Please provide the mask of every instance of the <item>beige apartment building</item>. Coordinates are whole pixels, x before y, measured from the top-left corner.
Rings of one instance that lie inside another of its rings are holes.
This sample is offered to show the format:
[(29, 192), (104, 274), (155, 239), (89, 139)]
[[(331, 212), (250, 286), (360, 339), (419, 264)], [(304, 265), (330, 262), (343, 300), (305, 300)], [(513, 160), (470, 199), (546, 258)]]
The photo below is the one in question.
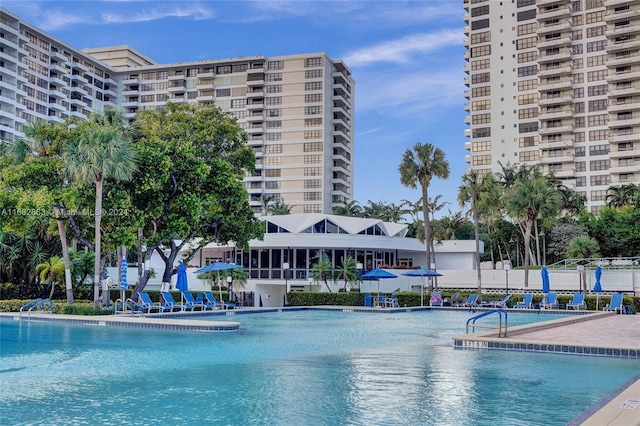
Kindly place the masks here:
[(354, 82), (349, 68), (340, 60), (333, 60), (323, 53), (315, 53), (274, 57), (254, 56), (164, 64), (159, 64), (127, 45), (79, 50), (26, 23), (6, 9), (0, 9), (0, 138), (10, 142), (23, 136), (23, 126), (38, 120), (61, 121), (70, 116), (86, 119), (92, 112), (111, 107), (123, 109), (127, 117), (133, 118), (137, 110), (162, 108), (167, 102), (212, 103), (232, 113), (249, 136), (249, 143), (256, 155), (256, 173), (244, 179), (252, 207), (257, 214), (262, 213), (263, 195), (292, 207), (292, 213), (331, 213), (333, 205), (340, 201), (353, 199), (354, 165), (353, 157), (354, 105)]
[(542, 164), (544, 172), (552, 172), (568, 187), (586, 196), (588, 209), (596, 212), (606, 203), (607, 189), (611, 186), (640, 183), (640, 0), (464, 0), (466, 79), (467, 117), (465, 117), (468, 154), (466, 160), (472, 169), (481, 172), (499, 172), (502, 164)]

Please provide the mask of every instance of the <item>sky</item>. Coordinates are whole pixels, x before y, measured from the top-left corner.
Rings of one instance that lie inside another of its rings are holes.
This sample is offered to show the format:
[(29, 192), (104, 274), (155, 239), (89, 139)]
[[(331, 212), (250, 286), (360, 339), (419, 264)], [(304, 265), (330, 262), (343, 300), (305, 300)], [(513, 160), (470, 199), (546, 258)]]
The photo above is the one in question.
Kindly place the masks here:
[(461, 210), (456, 201), (458, 187), (465, 168), (464, 129), (464, 45), (462, 0), (376, 1), (321, 0), (317, 1), (217, 1), (157, 1), (112, 0), (78, 1), (11, 1), (3, 0), (2, 6), (25, 20), (75, 48), (114, 46), (127, 44), (158, 63), (169, 63), (259, 55), (273, 56), (325, 52), (333, 59), (342, 59), (351, 70), (356, 83), (355, 96), (355, 166), (354, 199), (364, 206), (368, 201), (401, 204), (403, 199), (414, 202), (420, 199), (420, 190), (401, 185), (398, 169), (403, 153), (418, 142), (434, 144), (444, 150), (451, 169), (449, 180), (433, 179), (430, 188), (430, 197), (442, 195), (442, 200), (450, 203), (437, 216)]

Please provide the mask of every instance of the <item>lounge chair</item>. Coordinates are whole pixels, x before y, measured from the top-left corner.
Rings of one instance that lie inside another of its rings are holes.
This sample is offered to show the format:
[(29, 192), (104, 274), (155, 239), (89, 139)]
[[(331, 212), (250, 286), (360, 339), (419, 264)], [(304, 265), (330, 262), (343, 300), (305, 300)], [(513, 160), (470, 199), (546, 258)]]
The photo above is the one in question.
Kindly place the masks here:
[(138, 303), (143, 309), (147, 313), (152, 312), (150, 311), (157, 310), (158, 312), (162, 312), (165, 310), (162, 304), (158, 302), (154, 303), (151, 299), (148, 293), (144, 292), (138, 292), (138, 298), (139, 302)]
[(470, 294), (465, 302), (454, 303), (452, 306), (461, 307), (472, 307), (476, 305), (477, 305), (477, 303), (478, 295), (474, 294)]
[(235, 305), (231, 303), (227, 303), (223, 301), (217, 301), (217, 300), (211, 291), (206, 291), (203, 293), (208, 305), (204, 305), (209, 309), (215, 309), (219, 307), (219, 308), (224, 309), (234, 308), (236, 306)]
[(524, 293), (524, 298), (522, 302), (518, 302), (512, 307), (516, 308), (533, 309), (533, 301), (532, 303), (533, 298), (533, 294), (529, 293)]
[(567, 309), (573, 308), (574, 309), (587, 309), (587, 307), (586, 303), (584, 299), (584, 294), (582, 293), (574, 293), (572, 300), (567, 303), (566, 308)]
[(496, 301), (484, 302), (479, 305), (482, 307), (504, 308), (505, 308), (507, 303), (510, 299), (512, 295), (506, 295), (502, 300)]
[(625, 310), (623, 304), (623, 294), (621, 293), (615, 293), (611, 295), (611, 299), (609, 304), (604, 307), (603, 306), (603, 311), (615, 311), (615, 312), (619, 311), (623, 314)]
[(559, 308), (559, 304), (557, 300), (557, 293), (553, 292), (551, 292), (545, 295), (544, 294), (540, 307), (544, 309), (550, 309)]
[(161, 293), (162, 297), (165, 302), (162, 306), (165, 311), (170, 311), (179, 310), (183, 308), (183, 305), (180, 303), (175, 302), (175, 301), (172, 296), (169, 292), (164, 291), (162, 292)]
[(190, 292), (186, 291), (187, 292), (183, 292), (184, 297), (186, 301), (185, 306), (186, 309), (194, 310), (196, 308), (200, 308), (200, 310), (204, 310), (206, 309), (206, 305), (202, 302), (198, 302), (193, 296)]
[(430, 306), (443, 306), (443, 301), (441, 293), (438, 291), (432, 291), (432, 292), (430, 296)]
[(395, 292), (393, 292), (390, 297), (385, 298), (385, 306), (388, 307), (394, 308), (395, 307), (399, 307), (398, 301), (397, 298), (397, 293)]

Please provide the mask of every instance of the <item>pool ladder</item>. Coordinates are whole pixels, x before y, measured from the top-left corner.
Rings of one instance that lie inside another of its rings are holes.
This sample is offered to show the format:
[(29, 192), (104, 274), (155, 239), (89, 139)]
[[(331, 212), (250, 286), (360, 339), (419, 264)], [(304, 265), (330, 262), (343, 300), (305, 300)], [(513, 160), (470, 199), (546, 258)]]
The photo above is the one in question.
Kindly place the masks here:
[[(471, 332), (475, 332), (476, 328), (493, 329), (498, 329), (498, 337), (507, 337), (507, 310), (499, 308), (497, 309), (492, 309), (478, 314), (468, 319), (466, 323), (466, 333), (469, 334), (471, 328)], [(476, 320), (492, 314), (498, 314), (499, 318), (499, 324), (497, 327), (493, 325), (476, 325), (475, 322)], [(503, 315), (504, 317), (504, 328), (503, 325)]]
[[(40, 309), (45, 313), (47, 309), (49, 313), (53, 313), (53, 301), (49, 298), (43, 299), (39, 298), (26, 303), (20, 309), (20, 317), (23, 311), (28, 308), (29, 315), (33, 310)], [(48, 308), (46, 307), (48, 302)]]

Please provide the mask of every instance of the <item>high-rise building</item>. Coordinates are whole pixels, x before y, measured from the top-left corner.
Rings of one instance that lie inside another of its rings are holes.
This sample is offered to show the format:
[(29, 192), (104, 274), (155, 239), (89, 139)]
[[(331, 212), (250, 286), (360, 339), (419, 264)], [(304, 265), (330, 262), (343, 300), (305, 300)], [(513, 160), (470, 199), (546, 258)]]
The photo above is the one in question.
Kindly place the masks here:
[(508, 1), (463, 0), (465, 11), (465, 59), (467, 111), (466, 149), (470, 152), (466, 159), (472, 169), (481, 172), (499, 172), (503, 164), (541, 164), (544, 172), (552, 172), (568, 187), (586, 196), (588, 209), (596, 212), (606, 203), (607, 189), (611, 186), (640, 183), (640, 2), (633, 0), (515, 0)]
[(273, 57), (255, 56), (163, 64), (158, 64), (128, 46), (120, 46), (79, 50), (26, 23), (6, 9), (0, 9), (0, 137), (7, 142), (23, 136), (23, 126), (38, 120), (61, 121), (70, 116), (86, 119), (92, 112), (111, 107), (123, 109), (127, 117), (133, 118), (137, 110), (162, 108), (167, 102), (212, 103), (233, 114), (249, 137), (248, 143), (256, 155), (256, 172), (244, 180), (255, 213), (261, 213), (265, 198), (283, 202), (292, 207), (292, 213), (331, 213), (333, 205), (343, 200), (353, 200), (353, 176), (354, 82), (349, 68), (340, 60), (333, 60), (323, 53), (315, 53)]

